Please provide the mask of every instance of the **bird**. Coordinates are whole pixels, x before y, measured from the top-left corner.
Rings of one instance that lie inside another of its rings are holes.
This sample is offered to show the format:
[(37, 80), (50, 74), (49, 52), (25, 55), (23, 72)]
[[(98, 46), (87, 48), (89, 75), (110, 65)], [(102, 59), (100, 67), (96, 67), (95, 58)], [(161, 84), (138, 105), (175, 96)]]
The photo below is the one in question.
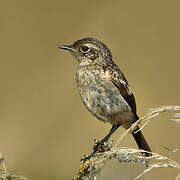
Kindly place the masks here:
[[(110, 123), (112, 127), (106, 136), (96, 144), (92, 153), (89, 157), (92, 157), (97, 150), (99, 146), (107, 142), (113, 133), (121, 126), (126, 129), (130, 128), (132, 124), (136, 122), (139, 118), (137, 114), (135, 98), (125, 76), (118, 66), (117, 66), (113, 60), (111, 51), (104, 43), (99, 40), (95, 38), (84, 38), (74, 42), (72, 45), (63, 45), (59, 46), (60, 49), (67, 50), (74, 56), (78, 63), (78, 66), (76, 74), (76, 81), (79, 94), (82, 101), (85, 106), (91, 114), (95, 116), (98, 120)], [(151, 150), (146, 140), (138, 126), (137, 125), (132, 134), (139, 148), (146, 151), (141, 153), (147, 157), (151, 156)]]

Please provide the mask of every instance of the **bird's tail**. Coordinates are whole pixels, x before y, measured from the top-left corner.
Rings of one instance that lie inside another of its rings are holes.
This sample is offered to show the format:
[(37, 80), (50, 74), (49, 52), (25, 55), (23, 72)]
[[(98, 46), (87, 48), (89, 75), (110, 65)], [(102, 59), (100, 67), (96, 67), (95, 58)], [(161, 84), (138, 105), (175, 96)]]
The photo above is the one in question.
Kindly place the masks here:
[[(133, 136), (139, 148), (140, 149), (150, 152), (151, 152), (151, 150), (148, 144), (143, 135), (141, 131), (139, 131), (136, 133), (132, 133)], [(153, 154), (144, 152), (142, 154), (147, 157), (151, 156)], [(136, 132), (137, 131), (139, 128), (136, 128)]]

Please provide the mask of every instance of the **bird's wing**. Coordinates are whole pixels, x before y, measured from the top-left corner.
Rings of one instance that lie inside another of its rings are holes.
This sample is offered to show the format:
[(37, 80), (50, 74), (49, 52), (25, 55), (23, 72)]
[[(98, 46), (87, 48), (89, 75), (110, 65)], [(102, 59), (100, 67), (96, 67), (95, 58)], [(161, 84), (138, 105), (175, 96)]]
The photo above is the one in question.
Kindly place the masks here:
[(116, 71), (110, 69), (106, 69), (106, 73), (107, 72), (109, 77), (112, 82), (119, 90), (121, 94), (131, 108), (135, 115), (137, 116), (136, 113), (136, 105), (134, 96), (130, 89), (130, 88), (126, 79), (124, 75), (119, 69)]

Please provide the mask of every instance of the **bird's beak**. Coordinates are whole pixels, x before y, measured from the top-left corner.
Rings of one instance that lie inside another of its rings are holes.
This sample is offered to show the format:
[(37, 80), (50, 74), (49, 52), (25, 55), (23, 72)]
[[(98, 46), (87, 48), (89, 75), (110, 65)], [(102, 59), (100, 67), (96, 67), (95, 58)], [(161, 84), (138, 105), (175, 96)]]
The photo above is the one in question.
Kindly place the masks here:
[(71, 46), (73, 45), (62, 45), (58, 47), (58, 48), (71, 51), (75, 51), (75, 49)]

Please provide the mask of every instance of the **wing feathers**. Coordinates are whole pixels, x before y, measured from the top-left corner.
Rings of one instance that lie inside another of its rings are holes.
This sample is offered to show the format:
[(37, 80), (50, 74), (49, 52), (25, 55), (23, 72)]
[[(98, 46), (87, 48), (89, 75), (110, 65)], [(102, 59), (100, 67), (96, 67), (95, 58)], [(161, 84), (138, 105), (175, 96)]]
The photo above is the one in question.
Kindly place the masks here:
[(137, 117), (136, 112), (136, 105), (134, 96), (131, 91), (129, 87), (128, 83), (122, 72), (121, 73), (119, 69), (119, 72), (115, 71), (111, 72), (108, 70), (108, 73), (109, 77), (113, 83), (119, 90), (121, 94), (131, 108), (132, 110), (135, 114)]

